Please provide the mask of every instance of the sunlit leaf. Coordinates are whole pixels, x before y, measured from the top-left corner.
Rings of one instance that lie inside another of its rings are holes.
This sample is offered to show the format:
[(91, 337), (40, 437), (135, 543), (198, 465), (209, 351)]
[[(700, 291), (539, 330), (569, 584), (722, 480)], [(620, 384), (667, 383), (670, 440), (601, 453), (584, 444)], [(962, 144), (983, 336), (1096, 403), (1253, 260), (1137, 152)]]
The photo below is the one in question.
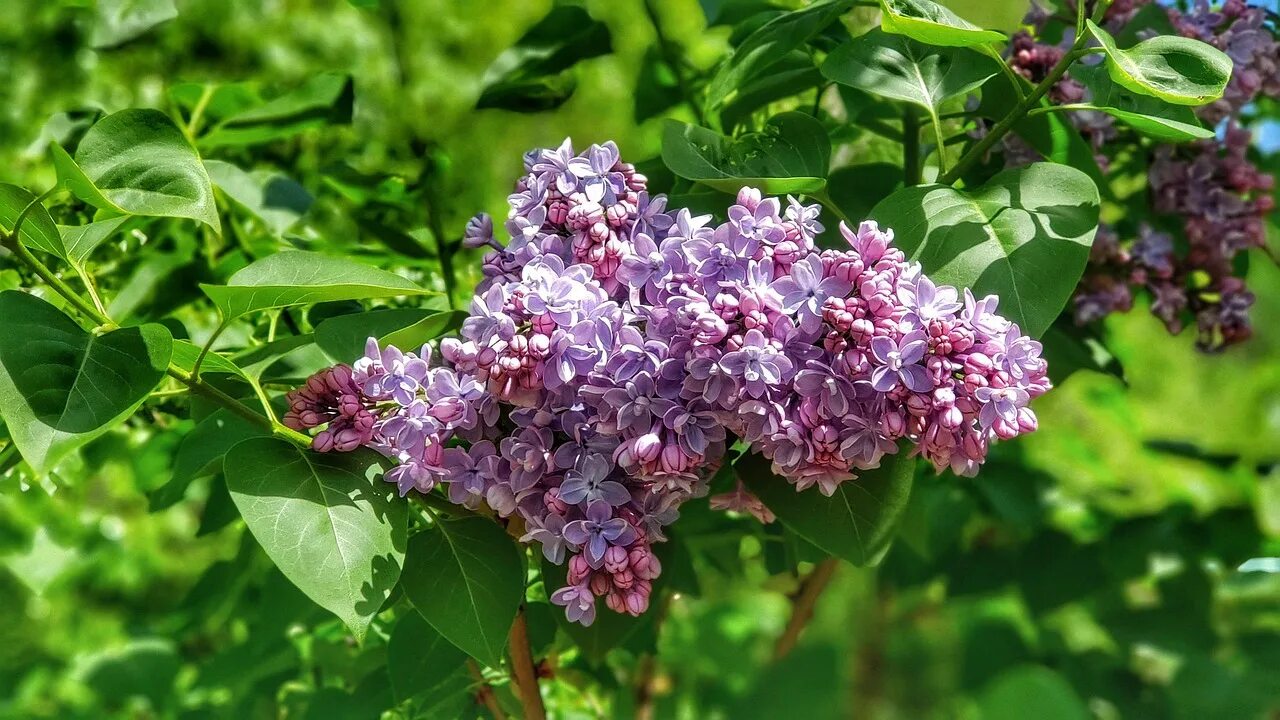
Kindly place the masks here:
[(293, 136), (309, 129), (351, 122), (354, 104), (354, 83), (349, 75), (338, 73), (324, 73), (311, 78), (295, 89), (264, 103), (253, 105), (225, 117), (198, 140), (201, 147), (259, 144)]
[(1072, 76), (1081, 82), (1090, 92), (1090, 102), (1072, 106), (1085, 110), (1092, 110), (1108, 114), (1141, 133), (1156, 140), (1167, 142), (1183, 142), (1213, 138), (1214, 131), (1201, 125), (1194, 112), (1186, 106), (1169, 104), (1162, 100), (1150, 96), (1131, 93), (1113, 81), (1110, 75), (1100, 66), (1082, 66), (1073, 69)]
[(949, 9), (930, 0), (880, 0), (882, 10), (881, 23), (886, 32), (908, 36), (920, 42), (938, 46), (966, 47), (1004, 41), (1005, 37), (1001, 33), (983, 29), (965, 20)]
[(49, 253), (66, 260), (69, 254), (63, 240), (48, 212), (32, 193), (18, 186), (0, 183), (0, 230), (6, 234), (11, 233), (18, 218), (29, 205), (32, 209), (27, 212), (19, 232), (19, 239), (27, 247)]
[(97, 0), (95, 4), (96, 11), (89, 44), (95, 48), (107, 48), (117, 46), (139, 37), (154, 27), (179, 16), (173, 0)]
[(1177, 105), (1201, 105), (1220, 98), (1232, 73), (1232, 60), (1225, 53), (1206, 43), (1190, 38), (1172, 35), (1158, 35), (1142, 41), (1128, 49), (1118, 49), (1112, 35), (1090, 20), (1087, 27), (1105, 50), (1107, 71), (1117, 84), (1135, 93), (1153, 96)]

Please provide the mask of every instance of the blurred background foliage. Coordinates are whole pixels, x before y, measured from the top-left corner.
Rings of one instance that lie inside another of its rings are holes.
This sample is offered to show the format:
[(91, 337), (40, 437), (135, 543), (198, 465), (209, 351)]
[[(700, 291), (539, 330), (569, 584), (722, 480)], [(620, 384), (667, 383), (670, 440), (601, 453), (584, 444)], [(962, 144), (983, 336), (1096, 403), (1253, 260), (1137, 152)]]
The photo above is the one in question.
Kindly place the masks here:
[[(1280, 555), (1280, 269), (1260, 252), (1250, 266), (1256, 337), (1220, 356), (1198, 354), (1189, 335), (1173, 338), (1142, 308), (1108, 319), (1107, 336), (1128, 380), (1081, 371), (1039, 402), (1040, 432), (1002, 448), (977, 480), (921, 476), (899, 538), (878, 570), (841, 567), (796, 651), (778, 663), (771, 660), (807, 550), (776, 527), (743, 535), (745, 523), (690, 504), (679, 527), (690, 570), (665, 612), (598, 665), (579, 659), (551, 671), (550, 707), (564, 717), (626, 717), (642, 704), (656, 717), (1244, 718), (1280, 714), (1280, 572), (1237, 570), (1245, 559)], [(583, 61), (564, 82), (577, 83), (566, 103), (540, 113), (477, 108), (491, 63), (552, 9), (550, 0), (363, 0), (177, 0), (177, 16), (119, 45), (92, 0), (0, 2), (0, 180), (39, 189), (54, 183), (46, 142), (73, 137), (94, 113), (143, 105), (188, 117), (205, 84), (247, 83), (205, 104), (210, 122), (234, 109), (237, 97), (273, 97), (331, 71), (354, 78), (352, 117), (298, 116), (317, 127), (249, 145), (202, 146), (206, 156), (289, 177), (307, 222), (283, 215), (291, 243), (373, 258), (443, 289), (440, 248), (455, 245), (468, 216), (482, 209), (500, 216), (522, 152), (572, 136), (578, 145), (614, 139), (633, 162), (658, 156), (661, 122), (635, 120), (656, 19), (695, 67), (709, 68), (729, 47), (729, 27), (706, 28), (705, 2), (627, 0), (589, 0), (584, 7), (609, 30), (613, 51)], [(102, 438), (51, 477), (38, 479), (0, 465), (0, 717), (376, 717), (391, 704), (385, 627), (358, 648), (337, 622), (312, 605), (278, 573), (247, 534), (219, 482), (196, 482), (173, 507), (150, 513), (148, 495), (168, 483), (176, 443), (192, 426), (157, 413)], [(178, 316), (198, 341), (213, 321), (186, 309), (198, 280), (228, 273), (273, 239), (270, 223), (239, 219), (220, 240), (178, 223), (121, 240), (103, 262), (118, 316), (139, 320)], [(1012, 31), (1027, 8), (1020, 1), (958, 0), (947, 4), (981, 25)], [(455, 301), (466, 300), (480, 257), (458, 250)], [(465, 696), (423, 716), (475, 716), (482, 711)], [(19, 276), (0, 259), (0, 289), (18, 285)], [(692, 122), (687, 107), (673, 106), (666, 113)]]

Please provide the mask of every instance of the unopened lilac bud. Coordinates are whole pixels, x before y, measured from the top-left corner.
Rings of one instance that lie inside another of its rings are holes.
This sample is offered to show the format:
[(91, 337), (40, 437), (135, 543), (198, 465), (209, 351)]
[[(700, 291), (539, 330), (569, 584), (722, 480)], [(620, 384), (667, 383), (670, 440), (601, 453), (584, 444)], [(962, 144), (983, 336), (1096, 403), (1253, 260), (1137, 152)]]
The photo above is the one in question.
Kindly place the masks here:
[(614, 574), (618, 573), (627, 568), (628, 564), (628, 553), (625, 548), (618, 546), (611, 546), (606, 552), (604, 558), (604, 566), (607, 572)]
[(493, 235), (494, 227), (492, 217), (486, 213), (479, 213), (470, 219), (465, 228), (462, 244), (468, 248), (476, 248), (488, 245), (498, 247)]
[(569, 561), (567, 576), (567, 581), (571, 584), (580, 586), (591, 572), (591, 569), (586, 557), (582, 555), (573, 555)]

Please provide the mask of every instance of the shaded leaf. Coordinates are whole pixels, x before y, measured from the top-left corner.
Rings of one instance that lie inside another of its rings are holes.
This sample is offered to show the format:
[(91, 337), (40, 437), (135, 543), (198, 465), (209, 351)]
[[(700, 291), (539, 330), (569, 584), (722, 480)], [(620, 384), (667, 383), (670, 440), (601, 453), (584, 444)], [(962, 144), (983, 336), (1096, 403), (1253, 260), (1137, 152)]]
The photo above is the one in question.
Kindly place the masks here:
[(387, 667), (394, 696), (399, 702), (424, 694), (430, 695), (442, 685), (455, 680), (459, 671), (465, 672), (467, 656), (428, 624), (422, 616), (415, 612), (409, 612), (399, 619), (391, 633), (387, 648)]
[(228, 196), (260, 220), (277, 235), (281, 235), (297, 223), (310, 208), (314, 199), (308, 191), (292, 179), (280, 173), (267, 170), (260, 170), (250, 173), (230, 163), (209, 160), (205, 164), (212, 182)]
[(244, 419), (224, 407), (199, 422), (193, 430), (184, 436), (174, 457), (172, 475), (168, 483), (148, 494), (149, 510), (155, 512), (169, 507), (182, 500), (192, 481), (199, 477), (214, 474), (222, 470), (224, 455), (242, 440), (269, 434), (265, 429)]
[(818, 121), (803, 113), (789, 112), (772, 117), (764, 131), (731, 139), (707, 129), (668, 119), (663, 136), (663, 162), (677, 175), (732, 194), (745, 186), (758, 187), (764, 194), (809, 193), (821, 190), (825, 185), (831, 148), (826, 132)]
[(67, 253), (68, 260), (74, 265), (82, 265), (97, 247), (117, 233), (121, 226), (130, 218), (122, 216), (79, 226), (57, 226)]
[(1232, 74), (1232, 61), (1225, 53), (1204, 42), (1175, 35), (1158, 35), (1138, 43), (1129, 49), (1119, 49), (1110, 33), (1088, 20), (1088, 29), (1105, 50), (1107, 71), (1115, 83), (1135, 93), (1153, 96), (1177, 105), (1201, 105), (1220, 98)]
[[(381, 338), (439, 314), (429, 310), (414, 308), (397, 308), (393, 309), (382, 309), (337, 316), (323, 320), (315, 328), (315, 342), (334, 362), (349, 363), (363, 355), (367, 339), (371, 337)], [(403, 349), (416, 349), (419, 345), (405, 345)]]
[(580, 61), (610, 53), (612, 45), (608, 27), (594, 18), (581, 6), (556, 4), (545, 17), (532, 27), (511, 47), (498, 56), (486, 71), (481, 94), (477, 102), (477, 108), (494, 108), (530, 112), (554, 109), (571, 97), (577, 82), (567, 71)]
[(324, 73), (309, 79), (297, 88), (262, 104), (256, 104), (230, 114), (197, 141), (203, 147), (258, 144), (289, 137), (310, 129), (337, 124), (351, 123), (354, 104), (354, 85), (351, 76), (340, 73)]

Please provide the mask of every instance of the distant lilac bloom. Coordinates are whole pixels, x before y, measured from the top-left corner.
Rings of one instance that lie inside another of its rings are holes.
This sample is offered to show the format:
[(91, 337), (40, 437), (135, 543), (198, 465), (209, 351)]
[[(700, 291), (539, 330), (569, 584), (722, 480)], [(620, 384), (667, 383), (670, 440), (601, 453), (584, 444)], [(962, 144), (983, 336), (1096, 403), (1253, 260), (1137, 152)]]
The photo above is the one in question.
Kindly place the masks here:
[(588, 506), (585, 519), (571, 522), (566, 525), (563, 534), (567, 541), (584, 548), (586, 558), (592, 568), (599, 568), (603, 562), (605, 553), (610, 544), (627, 545), (634, 536), (634, 530), (624, 518), (614, 517), (609, 503), (602, 501), (595, 501)]
[(589, 588), (584, 584), (575, 586), (571, 585), (560, 589), (551, 594), (550, 600), (553, 604), (566, 607), (566, 616), (569, 621), (578, 623), (584, 626), (590, 626), (595, 618), (595, 597)]
[(720, 364), (729, 374), (743, 379), (747, 393), (756, 398), (764, 397), (771, 386), (775, 386), (791, 373), (792, 367), (790, 360), (775, 350), (761, 332), (753, 329), (746, 334), (742, 349), (728, 353), (720, 360)]
[(889, 392), (900, 384), (915, 392), (925, 392), (933, 388), (933, 381), (924, 367), (919, 364), (923, 358), (928, 346), (923, 334), (913, 333), (896, 341), (890, 337), (880, 336), (873, 337), (871, 341), (871, 354), (878, 366), (871, 373), (872, 386), (879, 392)]
[(603, 456), (594, 454), (586, 456), (579, 469), (568, 471), (560, 489), (559, 497), (567, 504), (576, 505), (586, 502), (603, 501), (614, 507), (625, 504), (631, 499), (628, 491), (621, 483), (607, 479), (615, 466)]

